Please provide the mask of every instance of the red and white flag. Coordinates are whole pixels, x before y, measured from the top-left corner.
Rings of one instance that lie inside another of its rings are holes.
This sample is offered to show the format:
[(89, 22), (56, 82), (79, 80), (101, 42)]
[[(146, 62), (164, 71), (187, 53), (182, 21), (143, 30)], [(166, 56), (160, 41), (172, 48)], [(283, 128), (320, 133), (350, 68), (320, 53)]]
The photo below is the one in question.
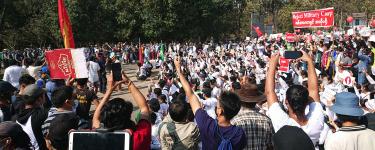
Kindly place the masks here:
[(88, 72), (86, 64), (86, 59), (84, 54), (84, 50), (85, 49), (82, 48), (78, 49), (60, 49), (49, 51), (46, 52), (46, 59), (48, 64), (48, 68), (50, 72), (50, 78), (53, 79), (66, 79), (70, 77), (73, 78), (88, 78)]

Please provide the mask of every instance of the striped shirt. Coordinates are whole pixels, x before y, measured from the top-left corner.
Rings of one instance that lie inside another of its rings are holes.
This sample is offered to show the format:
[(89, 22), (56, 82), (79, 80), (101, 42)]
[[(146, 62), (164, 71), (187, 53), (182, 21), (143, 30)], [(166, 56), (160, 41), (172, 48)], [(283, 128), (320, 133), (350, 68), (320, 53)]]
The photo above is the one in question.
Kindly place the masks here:
[(42, 131), (44, 136), (46, 136), (49, 131), (49, 128), (50, 124), (54, 118), (58, 115), (68, 113), (75, 113), (72, 111), (68, 111), (66, 110), (62, 111), (58, 111), (57, 108), (51, 108), (48, 113), (48, 117), (47, 118), (44, 122), (42, 126)]

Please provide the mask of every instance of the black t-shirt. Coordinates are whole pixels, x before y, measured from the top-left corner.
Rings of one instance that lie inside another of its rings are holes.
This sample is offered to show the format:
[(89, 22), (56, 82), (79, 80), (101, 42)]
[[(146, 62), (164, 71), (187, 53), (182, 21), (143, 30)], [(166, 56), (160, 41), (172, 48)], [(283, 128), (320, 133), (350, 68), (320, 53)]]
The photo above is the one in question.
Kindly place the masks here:
[(94, 91), (90, 90), (86, 88), (84, 89), (77, 89), (76, 93), (77, 99), (79, 103), (77, 109), (77, 115), (81, 118), (88, 120), (89, 118), (89, 113), (92, 102), (94, 100), (98, 98)]

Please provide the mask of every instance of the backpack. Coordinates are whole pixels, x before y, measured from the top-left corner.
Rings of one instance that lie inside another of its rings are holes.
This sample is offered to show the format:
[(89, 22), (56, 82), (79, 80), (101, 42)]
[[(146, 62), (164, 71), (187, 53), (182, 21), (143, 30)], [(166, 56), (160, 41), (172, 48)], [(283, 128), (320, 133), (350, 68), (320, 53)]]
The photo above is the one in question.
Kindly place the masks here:
[(221, 141), (218, 147), (218, 150), (232, 150), (233, 148), (231, 141), (232, 138), (239, 132), (239, 128), (236, 128), (236, 131), (228, 138), (227, 139), (223, 137), (223, 136), (219, 129), (217, 120), (215, 120), (214, 128), (216, 129), (216, 133), (217, 133)]

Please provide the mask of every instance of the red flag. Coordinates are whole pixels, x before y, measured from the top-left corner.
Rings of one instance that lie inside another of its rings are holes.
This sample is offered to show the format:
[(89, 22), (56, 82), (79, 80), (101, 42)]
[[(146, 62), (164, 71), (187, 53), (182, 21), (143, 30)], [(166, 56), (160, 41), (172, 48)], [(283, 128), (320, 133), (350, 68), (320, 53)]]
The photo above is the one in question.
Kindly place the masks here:
[(142, 44), (139, 49), (138, 56), (139, 54), (139, 62), (142, 66), (144, 62), (143, 58), (143, 54), (144, 48)]
[(59, 21), (60, 31), (64, 41), (64, 44), (65, 48), (75, 48), (75, 45), (72, 30), (70, 21), (69, 17), (67, 13), (67, 11), (64, 4), (64, 0), (58, 0), (58, 11)]
[(255, 31), (257, 33), (258, 37), (262, 36), (263, 34), (259, 26), (253, 25), (252, 26), (252, 27)]

